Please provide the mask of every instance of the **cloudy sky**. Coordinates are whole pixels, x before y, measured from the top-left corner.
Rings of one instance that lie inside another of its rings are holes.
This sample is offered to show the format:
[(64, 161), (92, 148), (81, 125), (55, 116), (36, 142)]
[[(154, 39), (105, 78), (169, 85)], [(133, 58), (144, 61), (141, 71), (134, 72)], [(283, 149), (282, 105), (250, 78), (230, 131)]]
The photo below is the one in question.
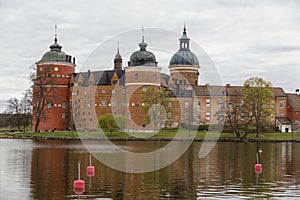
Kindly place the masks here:
[[(283, 87), (286, 92), (291, 92), (300, 87), (299, 79), (300, 73), (300, 1), (278, 0), (271, 1), (255, 0), (248, 1), (238, 0), (212, 0), (208, 1), (192, 0), (102, 0), (91, 0), (79, 1), (65, 0), (53, 1), (31, 0), (0, 0), (0, 66), (1, 70), (0, 89), (0, 112), (4, 109), (6, 100), (12, 97), (20, 97), (29, 86), (28, 76), (32, 67), (42, 56), (53, 42), (54, 32), (54, 24), (58, 24), (58, 37), (64, 51), (76, 57), (78, 67), (77, 71), (90, 69), (100, 70), (102, 63), (97, 66), (87, 66), (89, 56), (106, 41), (112, 41), (112, 48), (108, 48), (106, 52), (112, 58), (115, 53), (116, 42), (113, 38), (117, 38), (125, 32), (136, 33), (143, 25), (145, 29), (145, 37), (150, 47), (155, 38), (147, 37), (147, 29), (155, 28), (169, 31), (161, 31), (165, 33), (172, 31), (181, 35), (184, 20), (187, 25), (189, 37), (206, 52), (219, 73), (224, 84), (241, 85), (248, 77), (260, 76), (278, 86)], [(171, 54), (161, 51), (156, 51), (159, 46), (150, 50), (155, 54), (160, 66), (166, 69)], [(126, 65), (132, 47), (128, 48), (128, 41), (120, 40), (120, 49)], [(178, 41), (173, 34), (169, 39), (174, 45), (168, 46), (176, 51), (178, 47)], [(136, 38), (136, 43), (141, 40), (139, 34), (133, 34)], [(162, 37), (158, 36), (157, 41), (161, 41)], [(202, 70), (206, 67), (203, 63)]]

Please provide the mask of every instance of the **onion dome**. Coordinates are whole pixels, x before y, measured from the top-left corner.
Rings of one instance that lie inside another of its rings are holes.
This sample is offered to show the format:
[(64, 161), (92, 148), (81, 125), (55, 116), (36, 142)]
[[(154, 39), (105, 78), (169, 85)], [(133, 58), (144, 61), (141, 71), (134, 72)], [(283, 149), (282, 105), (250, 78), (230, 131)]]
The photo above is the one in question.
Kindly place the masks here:
[(140, 50), (133, 53), (130, 57), (129, 67), (130, 66), (157, 66), (157, 64), (155, 56), (152, 52), (146, 50), (147, 45), (148, 44), (144, 42), (144, 37), (142, 37), (142, 41), (143, 42), (139, 43)]
[(62, 46), (57, 43), (57, 39), (55, 36), (54, 42), (55, 43), (50, 46), (50, 51), (46, 52), (43, 56), (41, 60), (38, 62), (68, 62), (67, 59), (67, 54), (61, 51), (62, 47)]
[(169, 64), (170, 66), (179, 65), (192, 65), (196, 67), (199, 67), (199, 64), (197, 56), (192, 52), (190, 51), (189, 47), (189, 43), (190, 39), (187, 37), (186, 30), (185, 26), (184, 25), (183, 33), (182, 37), (179, 39), (180, 43), (180, 47), (179, 49), (172, 57)]

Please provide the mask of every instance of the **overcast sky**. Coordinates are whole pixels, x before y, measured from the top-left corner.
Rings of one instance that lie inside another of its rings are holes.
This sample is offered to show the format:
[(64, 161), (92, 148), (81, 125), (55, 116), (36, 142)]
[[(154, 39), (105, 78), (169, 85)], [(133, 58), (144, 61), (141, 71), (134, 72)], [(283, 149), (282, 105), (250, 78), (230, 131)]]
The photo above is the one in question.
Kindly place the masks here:
[[(237, 0), (212, 0), (208, 1), (190, 0), (149, 0), (145, 1), (139, 0), (87, 0), (83, 1), (65, 0), (53, 1), (31, 0), (0, 0), (0, 66), (1, 70), (0, 89), (0, 112), (4, 109), (6, 100), (12, 97), (20, 97), (30, 85), (28, 78), (30, 67), (40, 60), (42, 56), (53, 42), (54, 34), (54, 24), (58, 24), (58, 36), (59, 42), (63, 47), (63, 51), (76, 57), (78, 67), (76, 71), (89, 69), (98, 70), (91, 66), (84, 66), (88, 57), (100, 44), (123, 33), (145, 27), (145, 38), (151, 48), (151, 39), (147, 40), (147, 30), (152, 27), (174, 31), (181, 35), (184, 20), (187, 24), (188, 36), (205, 51), (219, 72), (224, 84), (241, 85), (248, 77), (260, 76), (269, 81), (275, 86), (283, 87), (286, 92), (291, 92), (300, 87), (299, 79), (300, 71), (300, 1), (276, 0), (272, 1), (254, 0), (249, 1)], [(166, 68), (171, 55), (154, 50), (151, 51), (155, 54), (160, 67)], [(123, 50), (124, 66), (127, 62), (129, 55), (126, 41), (120, 41), (120, 50)], [(114, 57), (116, 44), (112, 44), (113, 48), (108, 49), (106, 53)], [(174, 44), (175, 52), (178, 47), (178, 38), (170, 37)], [(141, 41), (137, 34), (136, 42)], [(158, 36), (157, 41), (162, 40)]]

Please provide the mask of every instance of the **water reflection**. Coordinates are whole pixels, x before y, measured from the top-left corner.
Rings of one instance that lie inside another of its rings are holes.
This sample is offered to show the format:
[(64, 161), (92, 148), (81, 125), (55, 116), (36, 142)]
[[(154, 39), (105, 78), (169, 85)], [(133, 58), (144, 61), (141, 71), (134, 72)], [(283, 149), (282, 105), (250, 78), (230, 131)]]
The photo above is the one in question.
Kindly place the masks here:
[[(91, 178), (86, 177), (86, 168), (89, 164), (89, 153), (79, 141), (53, 141), (9, 140), (1, 139), (0, 144), (0, 188), (1, 198), (10, 199), (77, 199), (73, 191), (73, 181), (77, 179), (77, 162), (81, 161), (81, 176), (86, 182), (86, 193), (80, 198), (89, 199), (105, 198), (118, 199), (178, 199), (227, 198), (257, 197), (270, 198), (284, 198), (300, 197), (299, 187), (300, 169), (300, 143), (218, 143), (213, 149), (208, 156), (202, 159), (197, 158), (201, 143), (193, 143), (186, 153), (171, 165), (155, 172), (134, 174), (130, 173), (123, 173), (110, 168), (93, 159), (93, 164), (96, 169), (95, 176)], [(138, 152), (167, 145), (163, 142), (148, 142), (125, 141), (117, 143), (127, 149)], [(256, 160), (256, 153), (260, 148), (264, 149), (259, 159), (264, 171), (259, 175), (255, 174), (254, 167)], [(100, 146), (95, 142), (91, 141), (89, 145), (100, 152), (104, 152), (114, 158), (114, 152), (109, 150), (109, 146)]]

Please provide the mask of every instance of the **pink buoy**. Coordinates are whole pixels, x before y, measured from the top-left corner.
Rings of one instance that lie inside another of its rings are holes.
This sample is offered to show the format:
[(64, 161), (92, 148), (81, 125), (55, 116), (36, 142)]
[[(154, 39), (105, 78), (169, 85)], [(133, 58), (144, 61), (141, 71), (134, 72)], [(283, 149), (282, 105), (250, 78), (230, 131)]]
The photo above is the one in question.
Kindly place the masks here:
[(95, 174), (95, 168), (96, 167), (92, 166), (91, 159), (91, 154), (90, 156), (90, 166), (87, 167), (87, 176), (89, 177), (93, 177)]
[(262, 173), (262, 165), (260, 164), (255, 164), (255, 173), (258, 174)]
[(88, 166), (87, 169), (87, 176), (89, 177), (93, 177), (95, 174), (95, 167), (93, 166)]
[(85, 191), (85, 182), (82, 180), (75, 180), (73, 186), (74, 186), (74, 190), (75, 194), (80, 195), (84, 193)]
[(80, 180), (80, 162), (78, 162), (78, 180), (74, 181), (73, 185), (74, 189), (72, 190), (76, 193), (74, 194), (80, 195), (84, 193), (85, 191), (85, 182), (82, 180)]

